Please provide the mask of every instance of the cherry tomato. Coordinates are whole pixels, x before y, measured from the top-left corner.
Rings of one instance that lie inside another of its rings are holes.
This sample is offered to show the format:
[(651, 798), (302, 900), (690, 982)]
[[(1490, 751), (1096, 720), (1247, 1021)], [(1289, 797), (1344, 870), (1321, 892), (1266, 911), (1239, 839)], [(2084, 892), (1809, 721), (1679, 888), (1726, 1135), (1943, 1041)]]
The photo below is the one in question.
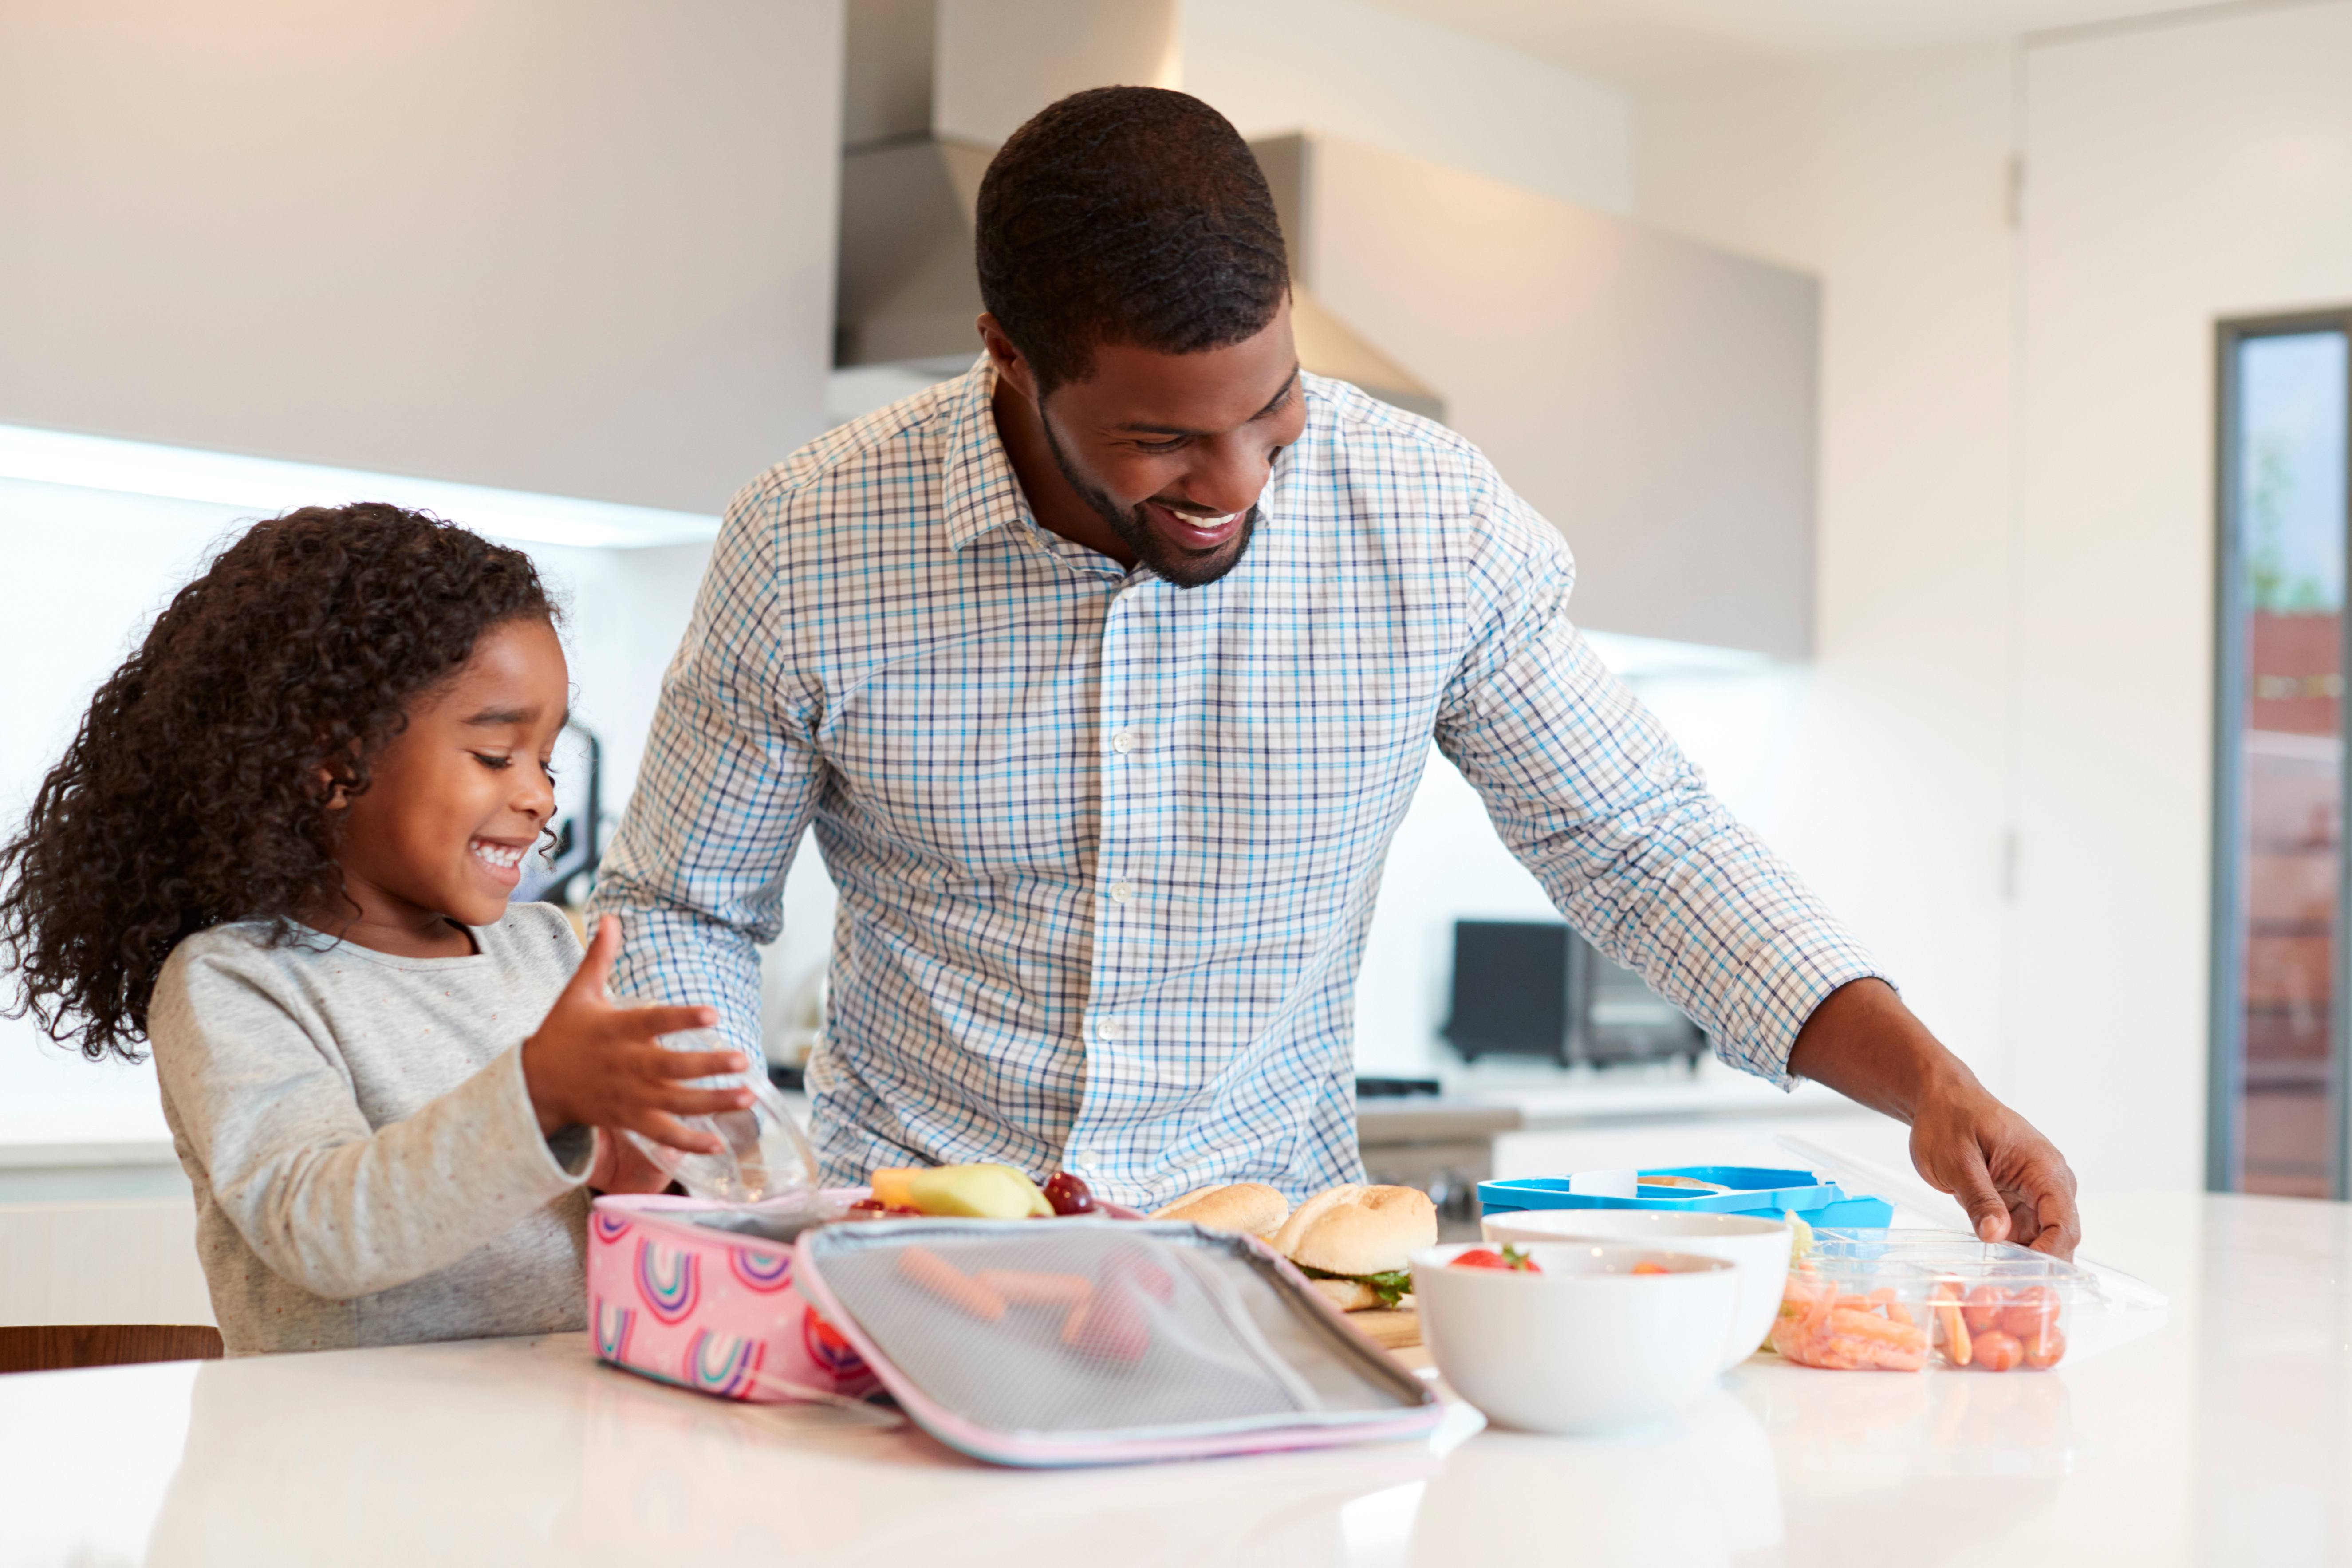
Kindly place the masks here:
[(1973, 1333), (1980, 1333), (2000, 1328), (2000, 1314), (2009, 1302), (2008, 1293), (1998, 1286), (1984, 1284), (1969, 1290), (1961, 1312), (1967, 1327)]
[(2015, 1367), (2023, 1357), (2024, 1348), (2015, 1336), (1997, 1329), (1979, 1333), (1974, 1338), (1972, 1347), (1972, 1364), (1990, 1372), (2005, 1372)]
[(2059, 1304), (2054, 1291), (2048, 1286), (2032, 1286), (2017, 1290), (2001, 1314), (2000, 1327), (2029, 1345), (2046, 1331), (2054, 1330), (2057, 1321)]
[(2065, 1340), (2063, 1335), (2053, 1323), (2035, 1336), (2025, 1341), (2023, 1348), (2023, 1362), (2027, 1367), (2038, 1370), (2046, 1370), (2063, 1358), (2065, 1352)]
[(1044, 1195), (1056, 1215), (1076, 1215), (1096, 1212), (1097, 1205), (1089, 1187), (1084, 1180), (1066, 1171), (1053, 1175), (1043, 1189)]

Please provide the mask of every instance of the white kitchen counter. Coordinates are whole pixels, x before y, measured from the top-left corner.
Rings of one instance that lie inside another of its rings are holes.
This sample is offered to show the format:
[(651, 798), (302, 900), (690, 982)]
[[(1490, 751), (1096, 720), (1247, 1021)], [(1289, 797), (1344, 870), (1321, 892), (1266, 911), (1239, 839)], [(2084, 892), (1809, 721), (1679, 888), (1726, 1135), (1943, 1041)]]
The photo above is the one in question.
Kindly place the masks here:
[(1716, 1564), (2235, 1563), (2285, 1564), (2352, 1560), (2352, 1206), (2278, 1200), (2168, 1197), (2093, 1203), (2088, 1252), (2166, 1290), (2171, 1311), (2151, 1332), (2042, 1373), (1821, 1373), (1758, 1357), (1673, 1432), (1636, 1438), (1573, 1441), (1488, 1431), (1464, 1407), (1433, 1442), (1119, 1469), (1034, 1473), (991, 1469), (849, 1412), (732, 1405), (594, 1365), (581, 1336), (0, 1378), (0, 1563), (205, 1564), (743, 1563), (986, 1568), (1246, 1563), (1307, 1568), (1578, 1562)]

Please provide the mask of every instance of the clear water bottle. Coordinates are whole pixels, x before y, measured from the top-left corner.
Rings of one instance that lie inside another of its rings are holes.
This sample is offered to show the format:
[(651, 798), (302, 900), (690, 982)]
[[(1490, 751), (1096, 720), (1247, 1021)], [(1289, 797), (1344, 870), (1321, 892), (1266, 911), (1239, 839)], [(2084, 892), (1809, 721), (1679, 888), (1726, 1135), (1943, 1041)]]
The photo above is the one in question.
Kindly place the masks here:
[[(677, 1118), (688, 1128), (717, 1134), (726, 1147), (718, 1154), (695, 1153), (667, 1146), (629, 1130), (625, 1134), (643, 1154), (697, 1198), (713, 1202), (758, 1203), (795, 1192), (813, 1192), (817, 1186), (817, 1165), (807, 1137), (782, 1098), (765, 1081), (747, 1073), (694, 1080), (698, 1088), (747, 1087), (753, 1092), (753, 1102), (742, 1110)], [(694, 1052), (727, 1050), (730, 1045), (714, 1031), (707, 1028), (663, 1037), (665, 1048)]]

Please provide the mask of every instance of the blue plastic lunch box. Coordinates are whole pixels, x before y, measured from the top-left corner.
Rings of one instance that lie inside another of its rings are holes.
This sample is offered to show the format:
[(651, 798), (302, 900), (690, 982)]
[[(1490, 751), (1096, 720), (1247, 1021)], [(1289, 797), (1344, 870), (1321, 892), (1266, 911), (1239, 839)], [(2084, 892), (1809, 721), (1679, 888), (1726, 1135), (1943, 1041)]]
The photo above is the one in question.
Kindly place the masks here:
[[(1635, 1196), (1628, 1198), (1570, 1192), (1571, 1177), (1496, 1179), (1478, 1184), (1483, 1215), (1547, 1209), (1601, 1208), (1750, 1213), (1783, 1217), (1792, 1215), (1817, 1227), (1884, 1228), (1893, 1222), (1893, 1206), (1882, 1198), (1848, 1194), (1839, 1184), (1804, 1170), (1717, 1166), (1684, 1166), (1639, 1171)], [(1728, 1190), (1695, 1193), (1687, 1189), (1647, 1184), (1646, 1177), (1676, 1176), (1710, 1184)]]

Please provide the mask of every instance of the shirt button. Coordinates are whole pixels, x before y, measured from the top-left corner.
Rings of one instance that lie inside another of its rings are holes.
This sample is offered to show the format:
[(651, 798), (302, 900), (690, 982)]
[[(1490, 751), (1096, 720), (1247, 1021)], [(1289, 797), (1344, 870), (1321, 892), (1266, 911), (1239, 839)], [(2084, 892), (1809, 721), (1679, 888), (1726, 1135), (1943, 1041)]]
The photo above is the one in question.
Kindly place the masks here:
[(1112, 742), (1115, 751), (1122, 754), (1132, 752), (1139, 742), (1136, 734), (1132, 730), (1121, 730), (1115, 734)]
[(1120, 1029), (1117, 1021), (1105, 1021), (1097, 1026), (1097, 1036), (1099, 1040), (1115, 1043), (1120, 1037)]
[(1091, 1148), (1077, 1148), (1068, 1151), (1068, 1157), (1072, 1165), (1079, 1167), (1092, 1167), (1097, 1163), (1097, 1151)]
[(1111, 900), (1116, 903), (1123, 905), (1129, 901), (1133, 894), (1132, 884), (1124, 880), (1115, 880), (1108, 885), (1108, 892)]

